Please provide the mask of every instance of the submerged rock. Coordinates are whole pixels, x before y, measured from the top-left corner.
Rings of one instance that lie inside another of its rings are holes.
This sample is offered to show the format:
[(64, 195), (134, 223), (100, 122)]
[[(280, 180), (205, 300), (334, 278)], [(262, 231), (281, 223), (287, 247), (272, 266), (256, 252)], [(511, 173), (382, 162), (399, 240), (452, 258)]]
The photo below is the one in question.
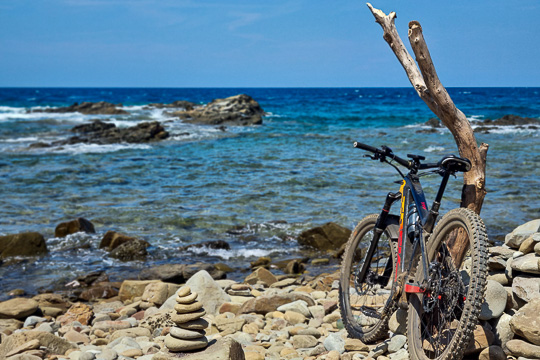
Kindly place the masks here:
[(262, 124), (262, 117), (265, 113), (258, 103), (248, 95), (242, 94), (222, 99), (216, 99), (204, 106), (191, 110), (174, 112), (173, 115), (181, 118), (184, 122), (208, 125), (241, 125), (241, 126)]
[(80, 104), (76, 102), (70, 106), (46, 109), (36, 109), (31, 111), (34, 112), (59, 113), (63, 113), (78, 112), (84, 114), (96, 114), (113, 115), (117, 115), (130, 114), (126, 111), (118, 108), (124, 106), (121, 104), (114, 104), (104, 101), (99, 102), (84, 102)]

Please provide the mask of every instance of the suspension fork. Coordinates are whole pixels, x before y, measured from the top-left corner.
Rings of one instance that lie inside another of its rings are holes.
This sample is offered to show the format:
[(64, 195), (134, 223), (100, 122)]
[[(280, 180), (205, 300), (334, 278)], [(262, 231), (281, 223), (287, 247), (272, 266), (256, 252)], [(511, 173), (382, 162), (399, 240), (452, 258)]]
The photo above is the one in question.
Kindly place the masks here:
[[(379, 239), (387, 226), (387, 220), (391, 206), (394, 203), (401, 198), (401, 193), (388, 193), (386, 198), (385, 203), (378, 218), (373, 231), (374, 233), (365, 257), (367, 259), (371, 259), (373, 256), (377, 248)], [(358, 280), (361, 282), (365, 281), (366, 274), (370, 266), (370, 261), (364, 261), (362, 268), (358, 276)], [(385, 267), (391, 266), (389, 270), (391, 273), (392, 267), (392, 263), (390, 260)], [(386, 268), (384, 272), (385, 274), (389, 271)]]

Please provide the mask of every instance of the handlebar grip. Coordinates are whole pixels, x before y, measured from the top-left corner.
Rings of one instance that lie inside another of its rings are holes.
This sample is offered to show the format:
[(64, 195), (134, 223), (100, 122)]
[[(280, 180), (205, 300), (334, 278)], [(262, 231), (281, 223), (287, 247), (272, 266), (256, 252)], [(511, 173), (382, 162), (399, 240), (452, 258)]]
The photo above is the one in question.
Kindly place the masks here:
[(419, 169), (421, 170), (434, 168), (438, 168), (439, 166), (439, 164), (437, 163), (423, 163), (425, 164), (420, 164)]
[(354, 147), (357, 148), (358, 148), (375, 153), (381, 152), (380, 151), (380, 150), (374, 147), (358, 142), (354, 142)]

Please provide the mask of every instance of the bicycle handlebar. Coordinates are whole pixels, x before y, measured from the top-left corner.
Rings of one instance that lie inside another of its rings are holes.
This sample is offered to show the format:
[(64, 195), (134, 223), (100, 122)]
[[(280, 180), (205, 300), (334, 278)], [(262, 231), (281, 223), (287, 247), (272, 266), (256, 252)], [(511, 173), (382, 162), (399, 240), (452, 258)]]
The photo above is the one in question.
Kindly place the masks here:
[[(401, 158), (395, 155), (390, 148), (384, 146), (380, 149), (373, 147), (369, 145), (358, 142), (354, 142), (354, 147), (369, 151), (375, 154), (374, 159), (379, 159), (383, 162), (387, 156), (390, 158), (408, 169), (412, 169), (415, 162)], [(418, 170), (422, 170), (441, 167), (438, 163), (425, 163), (423, 164), (419, 164), (417, 168)]]

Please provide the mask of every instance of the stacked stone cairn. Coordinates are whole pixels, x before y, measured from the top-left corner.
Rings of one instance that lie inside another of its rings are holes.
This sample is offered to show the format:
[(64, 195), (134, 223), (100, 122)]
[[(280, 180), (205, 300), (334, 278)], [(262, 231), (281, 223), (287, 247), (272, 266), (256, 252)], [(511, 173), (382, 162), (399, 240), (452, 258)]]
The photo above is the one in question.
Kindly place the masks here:
[(209, 323), (202, 318), (206, 313), (201, 302), (197, 301), (198, 293), (192, 292), (189, 286), (184, 286), (178, 290), (176, 298), (177, 303), (174, 307), (175, 313), (171, 316), (171, 320), (178, 326), (171, 327), (169, 334), (165, 337), (165, 345), (170, 352), (181, 352), (205, 349), (208, 344), (204, 329), (208, 327)]

